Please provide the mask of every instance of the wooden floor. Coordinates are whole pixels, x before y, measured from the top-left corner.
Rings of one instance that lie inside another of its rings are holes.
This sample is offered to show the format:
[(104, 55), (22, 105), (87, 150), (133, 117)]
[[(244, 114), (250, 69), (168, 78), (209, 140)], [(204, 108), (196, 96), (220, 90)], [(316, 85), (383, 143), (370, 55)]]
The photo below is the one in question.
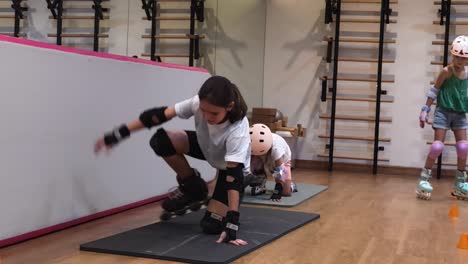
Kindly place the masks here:
[[(400, 176), (363, 174), (336, 171), (331, 174), (323, 171), (301, 170), (294, 170), (294, 177), (299, 182), (303, 182), (328, 185), (330, 189), (290, 210), (319, 213), (321, 218), (239, 259), (234, 263), (300, 263), (335, 264), (357, 263), (384, 264), (388, 263), (401, 264), (409, 263), (442, 264), (468, 263), (468, 250), (461, 250), (456, 247), (460, 235), (464, 232), (468, 233), (468, 201), (457, 201), (450, 198), (451, 179), (434, 180), (434, 193), (431, 201), (416, 200), (414, 192), (417, 175)], [(171, 262), (86, 252), (79, 252), (79, 244), (152, 223), (156, 221), (160, 212), (160, 205), (155, 203), (88, 223), (6, 248), (0, 250), (3, 264), (30, 263), (47, 263), (62, 264), (83, 263), (98, 264), (117, 263), (142, 264)], [(452, 203), (458, 205), (461, 217), (457, 220), (452, 220), (447, 216)]]

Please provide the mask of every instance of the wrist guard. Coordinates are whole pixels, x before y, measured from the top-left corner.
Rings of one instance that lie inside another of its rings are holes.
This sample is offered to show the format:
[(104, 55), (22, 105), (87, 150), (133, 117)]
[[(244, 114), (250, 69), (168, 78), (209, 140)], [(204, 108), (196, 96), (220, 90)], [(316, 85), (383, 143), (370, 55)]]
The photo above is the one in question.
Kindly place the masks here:
[(236, 234), (239, 229), (240, 222), (239, 224), (240, 213), (236, 211), (228, 211), (225, 220), (226, 218), (226, 225), (224, 229), (226, 233), (226, 237), (223, 242), (228, 242), (237, 239)]
[(272, 200), (280, 200), (282, 197), (283, 187), (281, 183), (276, 183), (273, 193), (270, 198)]
[(124, 124), (110, 132), (105, 134), (104, 137), (104, 142), (107, 146), (114, 145), (120, 142), (124, 139), (130, 136), (130, 131), (127, 126), (127, 125)]

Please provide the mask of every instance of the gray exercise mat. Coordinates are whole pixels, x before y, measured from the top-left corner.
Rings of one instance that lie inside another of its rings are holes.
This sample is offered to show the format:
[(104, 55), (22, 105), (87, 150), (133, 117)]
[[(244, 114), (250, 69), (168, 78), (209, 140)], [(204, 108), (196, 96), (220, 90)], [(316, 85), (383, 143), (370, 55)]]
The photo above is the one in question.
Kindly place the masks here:
[(242, 203), (247, 204), (268, 205), (272, 206), (287, 207), (291, 207), (295, 206), (312, 197), (317, 195), (322, 192), (328, 189), (328, 187), (323, 185), (319, 185), (300, 183), (296, 183), (298, 191), (294, 193), (289, 197), (282, 197), (281, 201), (276, 202), (269, 200), (274, 189), (275, 183), (269, 180), (266, 184), (267, 190), (266, 194), (255, 196), (251, 196), (251, 188), (249, 187), (246, 188)]
[(237, 237), (248, 241), (248, 246), (235, 246), (224, 243), (219, 244), (215, 242), (220, 235), (209, 235), (202, 233), (199, 223), (204, 214), (205, 209), (163, 222), (153, 224), (81, 245), (80, 250), (114, 254), (193, 263), (229, 263), (242, 256), (320, 217), (318, 214), (260, 208), (246, 207), (242, 206), (240, 210), (241, 214), (241, 225)]

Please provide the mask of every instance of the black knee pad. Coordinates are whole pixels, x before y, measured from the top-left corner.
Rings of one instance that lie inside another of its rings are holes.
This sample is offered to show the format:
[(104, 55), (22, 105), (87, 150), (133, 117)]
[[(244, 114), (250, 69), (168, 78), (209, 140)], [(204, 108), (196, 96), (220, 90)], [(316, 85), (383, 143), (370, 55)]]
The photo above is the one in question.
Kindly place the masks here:
[(153, 136), (150, 141), (150, 145), (151, 147), (157, 155), (162, 157), (171, 156), (176, 154), (176, 151), (169, 137), (166, 132), (163, 128), (161, 128), (157, 130), (157, 131)]
[(204, 216), (200, 222), (200, 226), (201, 226), (204, 233), (211, 234), (220, 234), (224, 229), (224, 218), (221, 216), (217, 214), (207, 211), (206, 211)]

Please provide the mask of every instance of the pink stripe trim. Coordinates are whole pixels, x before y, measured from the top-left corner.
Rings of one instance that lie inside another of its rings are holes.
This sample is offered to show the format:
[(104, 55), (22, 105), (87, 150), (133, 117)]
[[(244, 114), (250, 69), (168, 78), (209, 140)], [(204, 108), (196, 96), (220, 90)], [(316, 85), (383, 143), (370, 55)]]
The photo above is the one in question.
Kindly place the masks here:
[(133, 203), (118, 207), (107, 210), (83, 217), (63, 223), (55, 225), (13, 237), (2, 240), (0, 240), (0, 248), (24, 241), (67, 228), (74, 226), (100, 218), (107, 216), (125, 211), (133, 208), (141, 206), (158, 201), (162, 200), (168, 196), (168, 193), (163, 195), (157, 196)]
[(13, 43), (41, 48), (45, 49), (56, 50), (64, 52), (96, 57), (108, 59), (138, 63), (152, 65), (161, 67), (178, 69), (191, 71), (202, 72), (209, 72), (205, 69), (174, 64), (155, 62), (150, 60), (141, 59), (119, 55), (112, 54), (78, 49), (70, 47), (56, 45), (54, 44), (41, 42), (19, 38), (12, 37), (0, 34), (0, 41)]

